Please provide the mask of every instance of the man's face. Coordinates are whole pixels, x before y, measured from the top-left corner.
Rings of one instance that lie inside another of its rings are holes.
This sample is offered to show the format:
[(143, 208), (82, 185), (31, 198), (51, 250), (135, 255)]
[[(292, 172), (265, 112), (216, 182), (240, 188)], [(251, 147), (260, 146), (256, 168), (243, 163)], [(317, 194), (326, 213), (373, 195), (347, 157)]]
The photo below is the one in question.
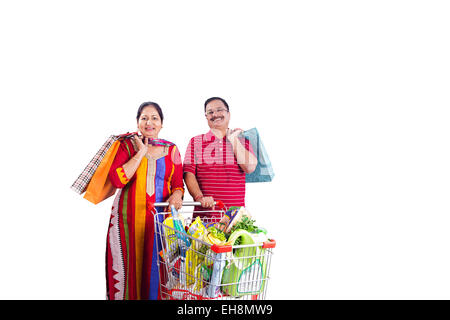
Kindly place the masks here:
[(207, 105), (205, 111), (206, 118), (208, 122), (209, 127), (212, 129), (227, 129), (229, 122), (230, 118), (230, 114), (227, 110), (226, 106), (224, 105), (222, 101), (218, 100), (211, 100)]

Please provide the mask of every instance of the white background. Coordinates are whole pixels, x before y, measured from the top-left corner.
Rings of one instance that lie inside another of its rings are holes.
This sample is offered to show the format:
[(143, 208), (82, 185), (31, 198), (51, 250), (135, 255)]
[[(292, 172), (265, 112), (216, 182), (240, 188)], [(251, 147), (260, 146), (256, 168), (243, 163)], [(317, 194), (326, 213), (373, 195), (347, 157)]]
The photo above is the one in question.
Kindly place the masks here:
[(203, 115), (203, 101), (211, 96), (220, 95), (230, 103), (231, 127), (258, 128), (272, 161), (276, 176), (272, 183), (247, 185), (247, 205), (260, 226), (266, 227), (277, 242), (267, 297), (271, 299), (450, 299), (449, 221), (450, 163), (449, 141), (450, 63), (450, 9), (447, 1), (188, 1), (3, 1), (0, 5), (0, 92), (2, 147), (1, 167), (0, 299), (105, 299), (104, 254), (112, 198), (96, 206), (70, 190), (70, 186), (108, 136), (135, 130), (135, 112), (141, 102), (151, 100), (161, 104), (166, 118), (160, 137), (176, 142), (183, 155), (189, 138), (209, 130)]

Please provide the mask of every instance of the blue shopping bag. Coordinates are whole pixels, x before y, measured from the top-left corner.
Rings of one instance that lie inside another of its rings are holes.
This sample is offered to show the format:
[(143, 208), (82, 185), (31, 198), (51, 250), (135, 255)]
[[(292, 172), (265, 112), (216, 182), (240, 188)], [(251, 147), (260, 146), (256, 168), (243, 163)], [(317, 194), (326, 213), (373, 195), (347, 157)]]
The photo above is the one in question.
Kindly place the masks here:
[(243, 132), (242, 135), (244, 138), (248, 139), (251, 144), (253, 148), (254, 153), (258, 161), (256, 169), (251, 173), (246, 175), (246, 183), (261, 182), (271, 182), (274, 176), (274, 172), (267, 152), (265, 149), (256, 127), (251, 129)]

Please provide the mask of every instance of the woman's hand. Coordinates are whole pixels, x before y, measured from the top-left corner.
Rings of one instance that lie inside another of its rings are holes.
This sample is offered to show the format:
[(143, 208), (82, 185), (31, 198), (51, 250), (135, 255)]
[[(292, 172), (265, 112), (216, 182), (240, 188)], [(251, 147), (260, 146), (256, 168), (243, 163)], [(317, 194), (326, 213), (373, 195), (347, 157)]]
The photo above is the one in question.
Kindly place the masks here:
[(148, 140), (149, 139), (145, 138), (145, 144), (142, 142), (139, 136), (136, 135), (132, 137), (134, 147), (137, 148), (136, 153), (133, 157), (130, 158), (128, 162), (123, 165), (123, 167), (126, 177), (133, 177), (143, 158), (146, 154), (148, 150)]
[(203, 197), (198, 200), (203, 208), (214, 208), (215, 202), (213, 198), (214, 197), (206, 196), (208, 197)]
[(175, 208), (177, 210), (181, 209), (183, 203), (182, 198), (182, 194), (180, 191), (176, 190), (168, 199), (167, 201), (169, 202), (169, 206), (170, 208), (172, 204)]
[(140, 137), (136, 135), (134, 137), (135, 145), (137, 146), (138, 150), (136, 150), (139, 155), (143, 157), (144, 156), (147, 154), (148, 150), (148, 138), (144, 137), (144, 139), (145, 143), (143, 143)]

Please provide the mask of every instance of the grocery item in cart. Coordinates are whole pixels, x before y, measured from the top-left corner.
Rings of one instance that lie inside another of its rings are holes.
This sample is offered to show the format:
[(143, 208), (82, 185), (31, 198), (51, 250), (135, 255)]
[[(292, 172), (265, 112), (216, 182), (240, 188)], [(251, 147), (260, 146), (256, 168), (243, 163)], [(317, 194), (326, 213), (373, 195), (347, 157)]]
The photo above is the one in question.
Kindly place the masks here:
[(207, 297), (211, 298), (215, 298), (219, 296), (220, 292), (220, 286), (222, 279), (223, 274), (223, 270), (226, 264), (226, 253), (215, 253), (213, 268), (213, 271), (211, 277), (210, 283), (206, 290)]
[(215, 227), (222, 231), (225, 231), (232, 220), (234, 220), (234, 219), (239, 211), (240, 207), (234, 207), (232, 208), (231, 208), (227, 211), (225, 213), (221, 219), (220, 221), (215, 224)]
[(214, 245), (220, 245), (225, 243), (226, 241), (226, 237), (224, 233), (220, 230), (213, 226), (212, 226), (207, 229), (208, 232), (204, 235), (203, 240), (208, 243)]
[(196, 280), (197, 276), (189, 276), (191, 275), (195, 275), (197, 271), (199, 265), (201, 265), (205, 259), (206, 251), (209, 248), (205, 245), (201, 246), (199, 250), (194, 249), (194, 245), (193, 245), (187, 251), (185, 264), (186, 262), (186, 271), (188, 275), (187, 278), (187, 284), (193, 284)]
[[(265, 259), (260, 257), (249, 260), (250, 264), (241, 264), (239, 260), (235, 260), (224, 269), (222, 279), (222, 289), (225, 294), (235, 297), (246, 295), (257, 295), (264, 289), (266, 278), (266, 271), (267, 269)], [(264, 257), (264, 253), (260, 251), (265, 250), (258, 247), (256, 251), (257, 255)]]
[(168, 256), (172, 256), (179, 252), (178, 242), (177, 237), (174, 230), (171, 229), (175, 229), (174, 226), (173, 221), (173, 217), (168, 217), (163, 221), (163, 225), (168, 226), (161, 229), (162, 232), (164, 236), (167, 246), (166, 251), (167, 249), (167, 254)]
[(174, 229), (177, 230), (176, 235), (179, 239), (183, 241), (185, 246), (188, 247), (190, 246), (190, 240), (186, 235), (186, 233), (184, 223), (184, 219), (181, 219), (179, 214), (178, 212), (173, 205), (171, 205), (171, 209), (173, 220)]
[[(257, 252), (256, 251), (258, 247), (254, 245), (258, 243), (254, 235), (245, 230), (239, 229), (234, 232), (229, 238), (227, 244), (231, 245), (235, 247), (231, 253), (230, 260), (239, 260), (239, 264), (244, 268), (251, 264), (255, 257)], [(244, 246), (249, 245), (253, 245), (249, 247), (236, 247), (238, 240), (240, 245)]]
[(215, 226), (226, 233), (229, 233), (233, 227), (234, 226), (245, 216), (251, 219), (251, 215), (249, 211), (244, 207), (233, 207), (226, 212), (222, 218)]
[(230, 261), (223, 271), (222, 283), (223, 287), (222, 289), (225, 294), (236, 297), (252, 294), (253, 295), (258, 294), (263, 290), (266, 271), (264, 255), (264, 250), (257, 246), (258, 242), (267, 241), (267, 237), (263, 233), (253, 234), (245, 230), (240, 229), (232, 233), (227, 244), (234, 245), (238, 240), (241, 247), (237, 246), (232, 252), (231, 256), (226, 260)]
[[(196, 217), (196, 218), (189, 227), (188, 232), (191, 236), (197, 239), (203, 239), (203, 236), (208, 233), (207, 232), (206, 228), (202, 222), (200, 217)], [(200, 246), (200, 242), (194, 241), (193, 246), (194, 244), (194, 249), (200, 249), (199, 244)]]
[[(186, 255), (186, 266), (188, 275), (187, 280), (188, 285), (194, 283), (198, 277), (194, 277), (190, 276), (197, 272), (198, 266), (203, 262), (205, 255), (206, 251), (208, 247), (199, 241), (192, 241), (192, 244)], [(189, 227), (188, 231), (189, 235), (196, 239), (203, 240), (203, 237), (207, 235), (207, 230), (202, 221), (200, 217), (196, 217)]]
[[(168, 276), (160, 278), (160, 285), (163, 299), (185, 299), (189, 300), (218, 299), (264, 299), (269, 277), (269, 267), (275, 241), (269, 240), (265, 230), (256, 226), (250, 215), (245, 214), (245, 208), (239, 207), (229, 211), (229, 222), (233, 221), (232, 224), (221, 225), (217, 224), (225, 212), (221, 210), (221, 217), (197, 217), (193, 221), (189, 217), (181, 221), (184, 229), (173, 227), (173, 217), (161, 224), (161, 219), (155, 219), (155, 231), (160, 239), (157, 243), (160, 256), (159, 268)], [(184, 237), (189, 238), (189, 245), (184, 241)], [(172, 246), (172, 251), (166, 250)], [(239, 218), (236, 214), (241, 211)], [(170, 239), (165, 236), (172, 235)]]

